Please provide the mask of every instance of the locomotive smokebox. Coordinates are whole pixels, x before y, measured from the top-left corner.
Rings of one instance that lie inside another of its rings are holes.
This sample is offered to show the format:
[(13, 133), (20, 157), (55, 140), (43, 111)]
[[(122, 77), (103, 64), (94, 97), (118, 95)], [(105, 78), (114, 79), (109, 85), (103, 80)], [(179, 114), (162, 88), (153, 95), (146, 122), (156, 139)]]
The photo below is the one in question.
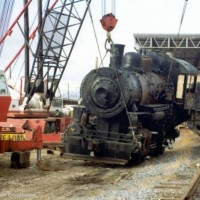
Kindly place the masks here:
[(111, 52), (110, 61), (110, 67), (113, 68), (121, 68), (119, 67), (123, 64), (122, 63), (123, 58), (124, 50), (125, 45), (121, 44), (113, 44), (112, 46), (111, 44), (111, 49), (110, 54)]

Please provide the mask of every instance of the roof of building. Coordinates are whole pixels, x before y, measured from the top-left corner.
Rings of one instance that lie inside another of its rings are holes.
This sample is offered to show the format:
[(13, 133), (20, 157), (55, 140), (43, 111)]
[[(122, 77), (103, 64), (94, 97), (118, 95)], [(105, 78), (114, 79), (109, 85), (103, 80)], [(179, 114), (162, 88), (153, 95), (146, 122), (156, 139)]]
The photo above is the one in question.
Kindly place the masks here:
[(136, 33), (138, 34), (134, 34), (135, 44), (135, 49), (137, 50), (154, 51), (158, 51), (162, 53), (168, 53), (168, 52), (172, 53), (174, 57), (185, 60), (189, 62), (197, 67), (200, 67), (200, 34), (178, 34), (180, 35), (174, 34), (152, 34)]

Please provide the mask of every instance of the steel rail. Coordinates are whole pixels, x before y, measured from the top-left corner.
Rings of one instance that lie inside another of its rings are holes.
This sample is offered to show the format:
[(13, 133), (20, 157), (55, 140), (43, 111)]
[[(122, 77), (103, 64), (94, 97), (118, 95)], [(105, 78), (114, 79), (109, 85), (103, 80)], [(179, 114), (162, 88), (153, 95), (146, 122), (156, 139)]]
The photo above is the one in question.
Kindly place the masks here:
[(198, 184), (200, 184), (200, 170), (199, 172), (190, 185), (189, 189), (188, 189), (184, 195), (179, 199), (181, 200), (187, 200), (191, 199), (192, 195), (194, 194)]

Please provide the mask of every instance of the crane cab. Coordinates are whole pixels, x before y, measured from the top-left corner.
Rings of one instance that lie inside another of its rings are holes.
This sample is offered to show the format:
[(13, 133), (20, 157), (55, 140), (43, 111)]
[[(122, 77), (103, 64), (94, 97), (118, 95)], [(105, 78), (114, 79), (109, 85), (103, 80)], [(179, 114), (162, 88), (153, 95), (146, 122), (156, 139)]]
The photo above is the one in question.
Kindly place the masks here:
[(4, 122), (7, 121), (7, 115), (11, 101), (11, 98), (8, 87), (5, 76), (4, 71), (0, 70), (0, 111), (1, 109), (0, 116), (0, 122)]

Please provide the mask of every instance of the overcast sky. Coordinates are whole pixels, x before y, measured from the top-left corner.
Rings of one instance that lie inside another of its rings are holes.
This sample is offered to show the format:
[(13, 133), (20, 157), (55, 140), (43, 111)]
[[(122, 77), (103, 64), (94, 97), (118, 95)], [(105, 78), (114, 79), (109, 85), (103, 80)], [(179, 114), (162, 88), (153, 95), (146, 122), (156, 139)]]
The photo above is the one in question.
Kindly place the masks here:
[[(178, 32), (185, 0), (115, 0), (116, 4), (115, 14), (118, 21), (115, 29), (111, 33), (114, 43), (118, 43), (125, 44), (125, 52), (134, 50), (134, 42), (133, 33), (169, 33), (178, 34)], [(60, 85), (63, 91), (65, 88), (66, 82), (70, 84), (71, 89), (78, 89), (83, 78), (89, 71), (95, 67), (95, 60), (99, 55), (90, 18), (89, 15), (87, 15), (70, 59), (61, 82)], [(200, 0), (188, 0), (188, 3), (180, 33), (191, 33), (200, 34)], [(106, 38), (106, 33), (101, 26), (99, 19), (102, 17), (102, 0), (92, 0), (91, 9), (95, 27), (102, 55), (104, 56), (105, 52), (104, 45)], [(2, 57), (1, 55), (0, 69), (4, 69), (22, 44), (24, 40), (20, 40), (17, 32), (17, 40), (14, 31), (13, 33), (14, 43), (11, 36), (8, 38), (4, 47)], [(23, 0), (16, 0), (12, 16), (12, 20), (17, 16), (22, 8)], [(37, 11), (37, 0), (33, 0), (31, 11), (31, 16), (33, 19), (35, 9)], [(110, 13), (112, 10), (109, 3), (113, 0), (105, 0), (108, 4), (106, 12)], [(108, 65), (108, 57), (103, 65)], [(20, 72), (20, 65), (18, 70)]]

